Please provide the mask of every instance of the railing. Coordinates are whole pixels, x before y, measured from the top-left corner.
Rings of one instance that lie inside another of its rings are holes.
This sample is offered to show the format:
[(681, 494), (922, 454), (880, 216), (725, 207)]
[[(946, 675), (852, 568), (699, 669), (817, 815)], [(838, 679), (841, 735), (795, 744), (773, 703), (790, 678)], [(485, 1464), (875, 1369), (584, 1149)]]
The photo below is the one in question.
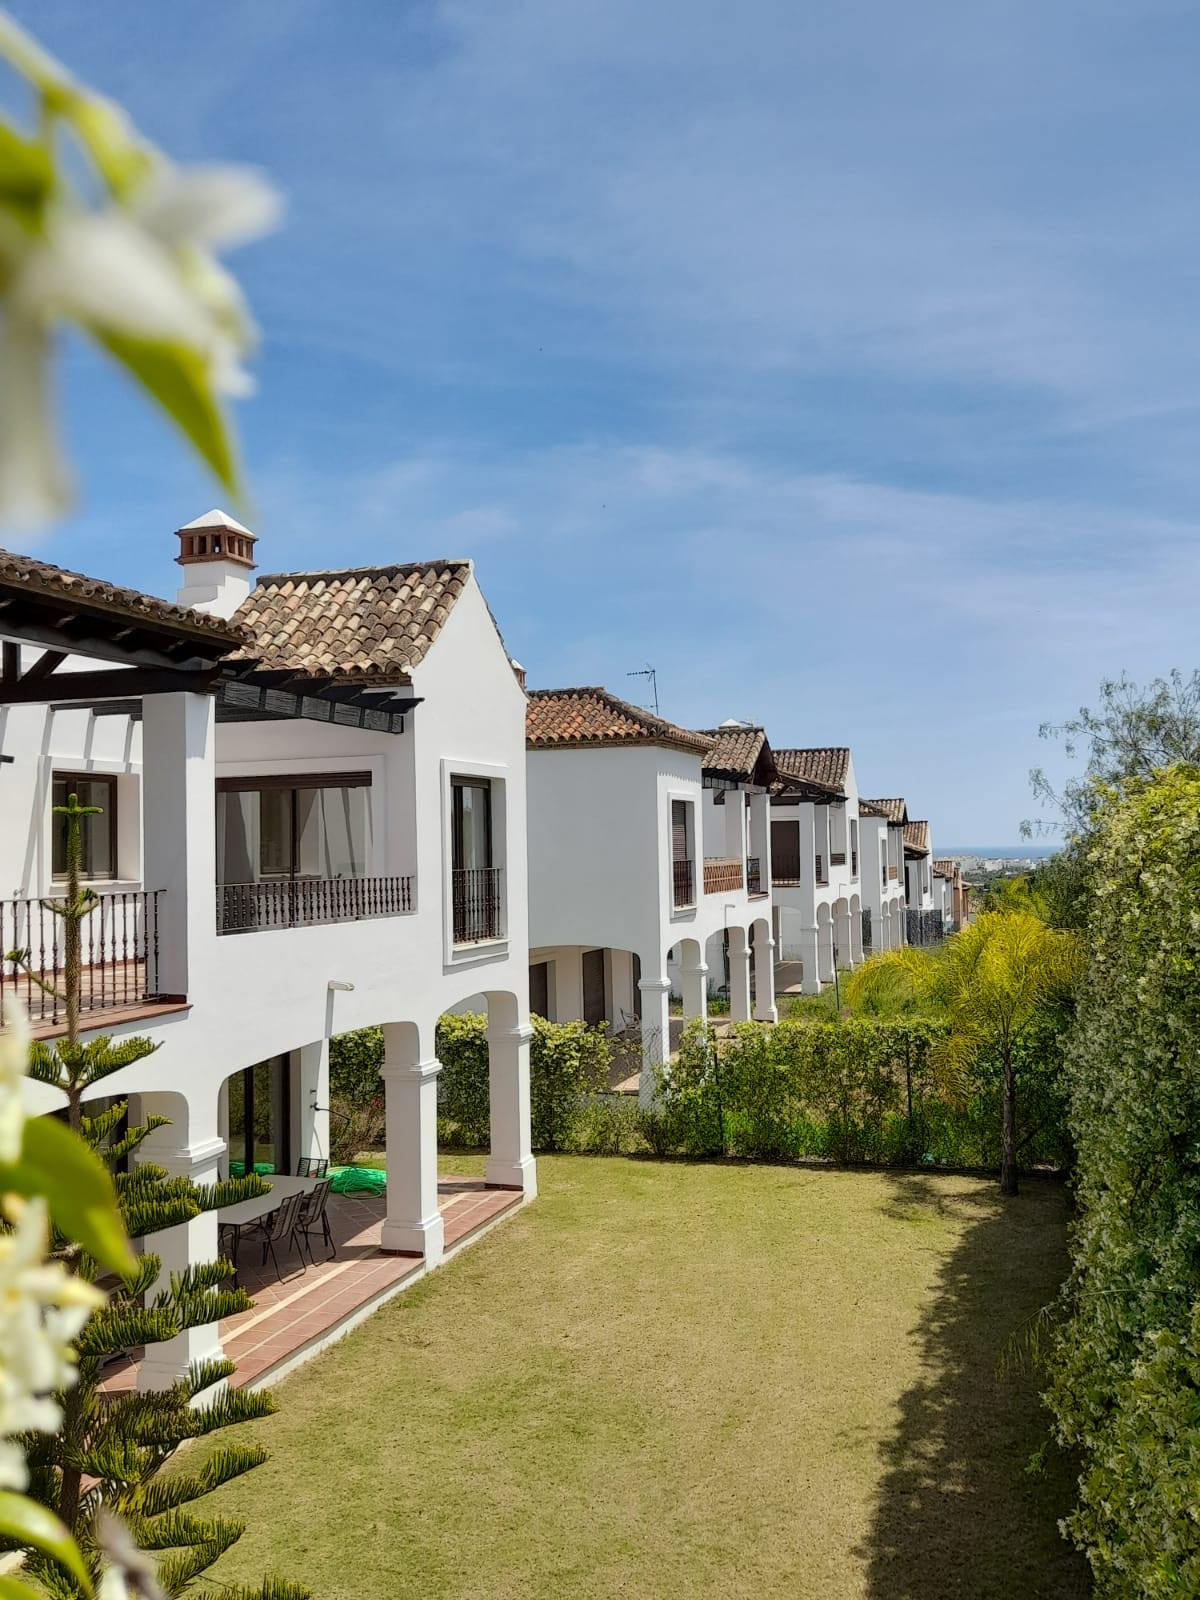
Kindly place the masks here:
[(781, 862), (773, 858), (771, 881), (773, 887), (789, 887), (800, 886), (802, 882), (799, 863), (791, 861)]
[(455, 870), (452, 875), (453, 923), (453, 940), (455, 944), (466, 944), (503, 937), (503, 903), (500, 867)]
[(845, 852), (831, 852), (830, 857), (830, 866), (845, 866), (847, 857)]
[(891, 881), (896, 881), (898, 877), (898, 867), (894, 864), (889, 864), (888, 872), (888, 876)]
[(857, 851), (851, 851), (851, 876), (857, 879), (859, 872), (858, 855)]
[(746, 857), (746, 883), (747, 893), (751, 896), (760, 896), (768, 893), (762, 883), (761, 865), (760, 858), (754, 857)]
[(741, 860), (736, 858), (704, 858), (704, 893), (709, 894), (734, 892), (743, 889), (743, 868)]
[(673, 904), (676, 909), (695, 905), (694, 864), (690, 858), (678, 858), (673, 861)]
[(829, 882), (828, 874), (822, 854), (818, 853), (814, 857), (815, 867), (815, 880), (817, 885), (822, 886), (827, 886)]
[[(120, 1009), (141, 1005), (158, 994), (160, 890), (96, 893), (93, 910), (80, 922), (80, 1005), (80, 1012)], [(66, 959), (65, 922), (40, 899), (0, 900), (0, 954), (24, 951), (29, 970), (17, 969), (6, 959), (0, 967), (0, 1025), (6, 1024), (14, 997), (21, 1002), (34, 1025), (65, 1022), (65, 1008), (62, 998)], [(58, 993), (47, 993), (43, 983)]]
[(216, 890), (216, 918), (218, 934), (231, 934), (374, 919), (410, 913), (413, 908), (413, 876), (360, 878), (356, 877), (279, 879), (219, 885)]

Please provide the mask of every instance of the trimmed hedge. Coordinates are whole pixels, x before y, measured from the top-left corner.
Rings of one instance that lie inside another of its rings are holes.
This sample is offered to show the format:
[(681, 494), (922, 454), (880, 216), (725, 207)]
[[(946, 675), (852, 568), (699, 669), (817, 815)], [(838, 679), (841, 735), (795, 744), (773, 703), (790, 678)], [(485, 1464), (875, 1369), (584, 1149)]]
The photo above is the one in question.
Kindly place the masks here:
[[(579, 1022), (553, 1023), (536, 1016), (531, 1019), (534, 1032), (530, 1047), (531, 1135), (534, 1150), (557, 1151), (572, 1148), (574, 1123), (588, 1098), (607, 1091), (610, 1050), (607, 1036)], [(439, 1137), (444, 1144), (468, 1148), (486, 1146), (490, 1137), (488, 1056), (485, 1015), (444, 1015), (437, 1029), (437, 1052), (443, 1068), (439, 1081)]]
[(1066, 1528), (1091, 1560), (1098, 1595), (1110, 1600), (1183, 1600), (1200, 1594), (1200, 915), (1200, 772), (1179, 767), (1103, 803), (1090, 853), (1089, 965), (1078, 999), (1077, 1022), (1065, 1062), (1070, 1124), (1077, 1147), (1077, 1217), (1072, 1236), (1073, 1267), (1060, 1299), (1049, 1359), (1051, 1380), (1047, 1397), (1062, 1441), (1083, 1453), (1079, 1503)]
[[(852, 1019), (833, 1022), (788, 1020), (770, 1029), (754, 1023), (739, 1024), (720, 1042), (697, 1024), (687, 1029), (676, 1061), (660, 1086), (655, 1129), (645, 1129), (656, 1150), (700, 1156), (718, 1154), (771, 1159), (817, 1156), (840, 1162), (894, 1164), (922, 1162), (971, 1167), (997, 1167), (999, 1160), (1000, 1114), (999, 1072), (994, 1062), (978, 1062), (969, 1083), (952, 1096), (939, 1085), (930, 1062), (931, 1046), (945, 1034), (945, 1024), (927, 1020)], [(1022, 1040), (1022, 1164), (1061, 1164), (1067, 1152), (1061, 1096), (1057, 1088), (1058, 1035), (1048, 1026)]]

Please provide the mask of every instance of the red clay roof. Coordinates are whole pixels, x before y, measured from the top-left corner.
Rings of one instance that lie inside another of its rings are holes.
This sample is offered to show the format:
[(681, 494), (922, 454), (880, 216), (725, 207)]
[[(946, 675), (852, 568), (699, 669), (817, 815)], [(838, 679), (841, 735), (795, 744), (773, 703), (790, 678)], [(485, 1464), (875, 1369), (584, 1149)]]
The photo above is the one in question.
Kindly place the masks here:
[(615, 697), (599, 686), (529, 691), (527, 709), (527, 746), (532, 749), (617, 746), (648, 744), (670, 747), (704, 756), (710, 748), (710, 739), (668, 722)]
[(936, 875), (953, 879), (960, 869), (957, 862), (952, 858), (936, 858), (933, 863), (933, 870)]
[[(0, 550), (0, 582), (31, 595), (67, 599), (84, 611), (93, 611), (126, 618), (137, 622), (162, 625), (176, 632), (203, 637), (206, 641), (227, 642), (232, 649), (245, 641), (244, 629), (233, 622), (12, 552)], [(0, 632), (4, 615), (0, 611)]]
[(287, 573), (263, 576), (234, 616), (249, 638), (238, 658), (257, 660), (263, 669), (362, 681), (404, 682), (432, 645), (466, 583), (471, 569), (468, 560), (449, 560), (323, 572)]
[(776, 766), (784, 776), (796, 778), (840, 794), (843, 789), (848, 772), (850, 752), (847, 747), (819, 747), (815, 748), (774, 750)]
[(903, 824), (907, 822), (907, 813), (905, 800), (901, 798), (875, 798), (865, 801), (860, 797), (859, 803), (860, 807), (865, 804), (870, 806), (878, 813), (886, 816), (891, 823), (898, 824)]
[(883, 807), (872, 801), (864, 800), (860, 797), (858, 801), (858, 808), (860, 816), (869, 816), (881, 818), (885, 818), (889, 815)]
[[(775, 777), (775, 764), (763, 727), (735, 725), (708, 730), (696, 730), (699, 736), (711, 743), (701, 766), (705, 772), (749, 782), (755, 781), (756, 770), (761, 773), (758, 781), (768, 783)], [(759, 767), (765, 753), (766, 761)]]
[(929, 825), (927, 820), (908, 821), (904, 827), (904, 844), (906, 849), (918, 854), (928, 854), (930, 848)]

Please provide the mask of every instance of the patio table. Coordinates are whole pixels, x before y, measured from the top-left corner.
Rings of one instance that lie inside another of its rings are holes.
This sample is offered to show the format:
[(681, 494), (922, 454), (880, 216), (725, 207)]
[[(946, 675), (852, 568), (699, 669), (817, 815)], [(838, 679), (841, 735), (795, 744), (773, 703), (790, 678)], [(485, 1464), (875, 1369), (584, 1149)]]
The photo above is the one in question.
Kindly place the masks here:
[(232, 1259), (235, 1270), (234, 1283), (236, 1283), (241, 1229), (257, 1222), (273, 1213), (286, 1198), (297, 1193), (312, 1193), (322, 1180), (310, 1177), (299, 1177), (286, 1174), (272, 1174), (266, 1179), (271, 1185), (269, 1192), (217, 1209), (218, 1228), (230, 1227), (233, 1231), (233, 1244)]

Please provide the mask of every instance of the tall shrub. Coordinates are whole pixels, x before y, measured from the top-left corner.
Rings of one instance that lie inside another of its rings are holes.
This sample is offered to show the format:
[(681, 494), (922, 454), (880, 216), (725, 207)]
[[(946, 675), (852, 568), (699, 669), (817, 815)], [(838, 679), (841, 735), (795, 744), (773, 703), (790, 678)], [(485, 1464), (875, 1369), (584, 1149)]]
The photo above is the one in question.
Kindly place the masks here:
[(1063, 1316), (1051, 1350), (1049, 1399), (1062, 1439), (1083, 1453), (1079, 1504), (1067, 1527), (1091, 1560), (1099, 1595), (1114, 1600), (1200, 1595), (1200, 1106), (1200, 771), (1178, 767), (1103, 804), (1090, 853), (1092, 888), (1088, 964), (1066, 1067), (1071, 1129), (1077, 1148), (1077, 1219), (1073, 1232), (1073, 1267), (1059, 1304)]

